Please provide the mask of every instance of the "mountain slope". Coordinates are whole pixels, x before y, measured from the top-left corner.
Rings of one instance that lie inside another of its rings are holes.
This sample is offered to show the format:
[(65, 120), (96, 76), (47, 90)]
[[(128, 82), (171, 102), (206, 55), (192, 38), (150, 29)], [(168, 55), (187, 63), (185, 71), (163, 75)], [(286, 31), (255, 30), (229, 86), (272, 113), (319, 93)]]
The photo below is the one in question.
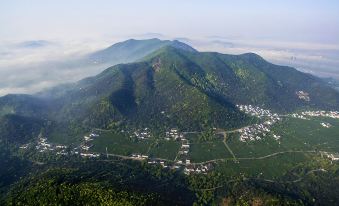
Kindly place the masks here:
[(119, 65), (107, 70), (94, 78), (90, 78), (78, 83), (74, 88), (67, 96), (56, 100), (66, 102), (56, 116), (59, 120), (64, 119), (70, 119), (70, 121), (82, 123), (84, 127), (89, 126), (93, 127), (108, 126), (112, 123), (123, 122), (128, 125), (135, 127), (154, 127), (160, 129), (174, 127), (178, 127), (182, 129), (201, 129), (205, 126), (226, 127), (234, 127), (245, 122), (246, 116), (236, 109), (234, 105), (227, 102), (227, 100), (220, 97), (214, 96), (201, 89), (196, 87), (180, 76), (175, 69), (171, 68), (162, 69), (157, 71), (156, 65), (152, 65), (151, 62), (142, 62), (125, 65)]
[[(328, 86), (320, 79), (311, 75), (300, 72), (293, 68), (284, 66), (280, 66), (269, 63), (259, 56), (251, 53), (240, 55), (227, 55), (215, 53), (189, 53), (180, 51), (179, 55), (191, 62), (196, 67), (195, 71), (201, 70), (199, 75), (203, 82), (209, 82), (212, 86), (214, 92), (228, 99), (235, 104), (253, 104), (281, 112), (288, 112), (303, 108), (326, 109), (337, 109), (339, 102), (339, 93)], [(298, 91), (302, 91), (308, 94), (310, 100), (306, 101), (298, 96)], [(184, 76), (190, 79), (190, 74), (185, 73)]]

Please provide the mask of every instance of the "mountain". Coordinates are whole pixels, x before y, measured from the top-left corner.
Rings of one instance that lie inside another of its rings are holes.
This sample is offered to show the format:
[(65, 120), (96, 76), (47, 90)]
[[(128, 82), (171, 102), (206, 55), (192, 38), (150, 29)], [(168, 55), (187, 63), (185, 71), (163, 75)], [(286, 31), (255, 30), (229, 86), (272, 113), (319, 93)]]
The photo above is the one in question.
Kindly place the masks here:
[(30, 41), (26, 41), (22, 42), (17, 45), (19, 48), (23, 48), (34, 49), (43, 47), (53, 44), (53, 43), (48, 41), (42, 40), (34, 40)]
[[(236, 104), (252, 104), (278, 112), (288, 112), (306, 109), (319, 109), (330, 110), (339, 108), (339, 93), (329, 86), (322, 80), (309, 74), (302, 73), (293, 68), (271, 64), (258, 55), (251, 53), (239, 55), (229, 55), (211, 52), (198, 52), (187, 45), (176, 41), (148, 40), (144, 41), (129, 40), (130, 43), (118, 44), (105, 51), (108, 59), (110, 51), (117, 51), (120, 46), (127, 51), (128, 45), (149, 45), (155, 42), (160, 42), (168, 44), (159, 48), (145, 57), (134, 63), (120, 64), (109, 68), (96, 76), (34, 95), (12, 95), (0, 98), (0, 114), (3, 118), (9, 115), (15, 115), (27, 118), (38, 118), (45, 123), (48, 119), (48, 126), (43, 126), (48, 135), (61, 137), (74, 141), (84, 133), (94, 128), (113, 128), (136, 129), (147, 127), (159, 133), (174, 127), (183, 130), (197, 131), (214, 127), (221, 128), (238, 128), (254, 120), (237, 109)], [(140, 46), (136, 50), (134, 57), (144, 54), (144, 46)]]
[(196, 50), (189, 46), (176, 40), (172, 41), (166, 40), (162, 40), (155, 38), (152, 39), (142, 40), (129, 39), (129, 40), (117, 43), (105, 49), (95, 52), (91, 54), (86, 57), (87, 58), (94, 62), (101, 63), (107, 63), (113, 65), (120, 63), (128, 63), (136, 61), (161, 48), (165, 46), (170, 46), (181, 49), (194, 52)]

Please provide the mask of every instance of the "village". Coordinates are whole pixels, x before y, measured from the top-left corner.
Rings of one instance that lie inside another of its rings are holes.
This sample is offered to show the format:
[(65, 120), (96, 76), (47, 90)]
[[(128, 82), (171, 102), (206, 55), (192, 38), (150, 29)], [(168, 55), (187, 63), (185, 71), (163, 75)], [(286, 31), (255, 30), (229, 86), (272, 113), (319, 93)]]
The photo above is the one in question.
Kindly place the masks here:
[(99, 134), (97, 134), (93, 132), (92, 131), (89, 135), (85, 135), (84, 137), (84, 141), (80, 144), (80, 146), (75, 148), (73, 151), (74, 154), (80, 154), (80, 156), (85, 157), (91, 157), (93, 158), (100, 157), (100, 154), (94, 153), (90, 153), (89, 150), (92, 146), (93, 148), (93, 144), (90, 143), (95, 139), (93, 138), (99, 137)]
[[(38, 138), (37, 144), (36, 144), (35, 148), (41, 153), (48, 151), (54, 151), (59, 155), (66, 155), (68, 154), (66, 150), (68, 147), (66, 145), (54, 144), (48, 142), (47, 139), (40, 134)], [(23, 148), (22, 146), (21, 148)]]
[(288, 115), (288, 116), (301, 119), (308, 120), (309, 120), (310, 117), (324, 117), (336, 119), (339, 119), (339, 111), (303, 111), (305, 112), (297, 113), (293, 113)]
[(192, 163), (188, 155), (190, 150), (190, 143), (188, 139), (184, 137), (183, 133), (178, 131), (178, 129), (173, 128), (171, 129), (165, 133), (165, 137), (164, 139), (168, 141), (180, 141), (181, 145), (174, 161), (175, 162), (167, 162), (164, 160), (151, 160), (147, 162), (150, 164), (159, 164), (163, 166), (165, 168), (169, 168), (177, 170), (183, 170), (186, 175), (193, 174), (207, 174), (207, 172), (213, 168), (213, 167), (212, 163), (200, 164), (196, 164)]
[[(98, 158), (102, 156), (114, 156), (121, 157), (125, 159), (130, 159), (140, 161), (147, 161), (148, 164), (156, 164), (160, 165), (164, 168), (183, 171), (187, 175), (195, 173), (200, 173), (205, 174), (214, 167), (213, 166), (212, 163), (206, 164), (192, 164), (190, 160), (188, 155), (190, 147), (189, 140), (184, 137), (184, 134), (173, 128), (166, 132), (164, 139), (167, 141), (177, 141), (181, 142), (181, 145), (174, 161), (153, 157), (143, 154), (134, 153), (127, 156), (108, 154), (106, 148), (106, 154), (91, 152), (91, 148), (93, 147), (93, 143), (92, 143), (94, 139), (100, 137), (99, 133), (93, 131), (88, 134), (83, 136), (83, 139), (79, 145), (71, 149), (65, 145), (49, 143), (47, 139), (41, 133), (39, 136), (36, 143), (25, 144), (20, 146), (20, 149), (26, 150), (33, 145), (36, 150), (40, 153), (49, 152), (53, 154), (64, 156), (73, 155), (78, 155), (84, 158)], [(139, 140), (140, 141), (147, 139), (151, 137), (151, 131), (147, 128), (141, 129), (143, 130), (133, 132), (133, 135), (129, 136)]]
[[(146, 154), (133, 153), (127, 156), (111, 154), (109, 155), (106, 147), (106, 154), (92, 152), (93, 142), (94, 139), (100, 137), (100, 130), (93, 130), (85, 135), (79, 145), (73, 148), (69, 148), (65, 145), (49, 143), (46, 137), (39, 133), (36, 143), (24, 144), (19, 147), (24, 150), (33, 147), (40, 153), (49, 152), (62, 156), (73, 155), (77, 155), (86, 158), (98, 158), (102, 156), (114, 156), (125, 159), (130, 159), (140, 161), (145, 161), (149, 164), (153, 164), (160, 165), (164, 168), (183, 171), (186, 175), (193, 174), (205, 174), (215, 166), (211, 163), (192, 163), (189, 156), (191, 145), (189, 139), (185, 138), (185, 132), (181, 132), (176, 128), (172, 128), (165, 132), (163, 139), (166, 141), (173, 141), (180, 142), (180, 147), (174, 160), (168, 160), (150, 156)], [(241, 142), (258, 141), (268, 137), (272, 138), (280, 143), (280, 135), (273, 134), (272, 130), (272, 126), (276, 123), (282, 120), (282, 117), (290, 117), (304, 119), (308, 119), (308, 117), (322, 117), (339, 118), (339, 112), (335, 111), (309, 111), (298, 113), (294, 113), (286, 115), (279, 115), (268, 110), (256, 106), (248, 105), (236, 105), (240, 110), (249, 115), (256, 117), (263, 122), (251, 125), (235, 130), (240, 133), (239, 139)], [(127, 132), (121, 130), (122, 133), (126, 133), (130, 138), (134, 138), (138, 141), (143, 141), (148, 140), (152, 137), (150, 129), (148, 127), (134, 131)], [(323, 155), (333, 161), (337, 161), (339, 155), (323, 152)], [(333, 125), (325, 122), (320, 123), (324, 128), (329, 128)]]
[[(264, 122), (259, 124), (255, 124), (242, 128), (238, 130), (240, 132), (240, 136), (239, 140), (242, 142), (252, 141), (256, 141), (261, 140), (270, 134), (272, 125), (281, 120), (281, 116), (280, 118), (278, 114), (273, 114), (268, 110), (263, 109), (259, 107), (257, 107), (250, 105), (237, 105), (237, 106), (241, 112), (242, 111), (247, 114), (254, 116), (260, 119), (264, 119), (265, 121)], [(272, 135), (272, 137), (276, 140), (280, 140), (281, 136), (273, 134)]]
[[(301, 112), (301, 114), (295, 113), (288, 115), (289, 116), (295, 118), (307, 120), (310, 120), (310, 117), (324, 117), (328, 118), (339, 119), (339, 112), (337, 111), (303, 111), (305, 112)], [(333, 126), (329, 123), (325, 122), (322, 122), (319, 124), (325, 128), (329, 128)]]
[(248, 105), (236, 105), (239, 110), (243, 112), (252, 116), (254, 116), (260, 118), (267, 117), (271, 119), (273, 118), (277, 118), (280, 116), (276, 113), (272, 114), (270, 110), (266, 110), (256, 106)]
[(339, 161), (339, 154), (337, 153), (331, 153), (323, 151), (320, 151), (321, 156), (324, 157), (325, 157), (332, 161)]
[(140, 140), (145, 140), (151, 137), (151, 136), (150, 132), (148, 128), (144, 128), (143, 130), (139, 131), (134, 131), (133, 135), (130, 135), (131, 138), (135, 137)]
[(309, 119), (304, 116), (304, 115), (296, 113), (293, 113), (288, 115), (288, 116), (295, 118), (307, 120)]
[(339, 111), (307, 111), (300, 113), (305, 116), (316, 117), (327, 117), (337, 119), (339, 119)]
[[(262, 109), (262, 108), (250, 105), (236, 105), (239, 109), (245, 113), (260, 119), (266, 118), (264, 122), (259, 124), (255, 124), (239, 129), (240, 135), (239, 140), (243, 142), (261, 140), (265, 137), (270, 136), (274, 139), (278, 141), (281, 137), (280, 135), (273, 134), (271, 130), (272, 125), (281, 120), (284, 116), (296, 118), (305, 120), (309, 120), (310, 117), (325, 117), (330, 118), (339, 119), (339, 111), (306, 111), (299, 113), (295, 113), (284, 115), (273, 114), (268, 110)], [(332, 126), (330, 123), (322, 122), (321, 121), (320, 125), (326, 128), (330, 128)]]

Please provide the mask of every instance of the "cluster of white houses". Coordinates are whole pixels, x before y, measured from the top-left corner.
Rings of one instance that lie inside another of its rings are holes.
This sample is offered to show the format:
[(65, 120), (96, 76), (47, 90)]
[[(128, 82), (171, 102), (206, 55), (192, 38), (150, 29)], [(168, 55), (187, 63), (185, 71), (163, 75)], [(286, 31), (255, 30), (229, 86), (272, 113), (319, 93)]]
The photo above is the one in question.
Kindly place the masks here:
[(41, 153), (46, 152), (53, 152), (57, 154), (58, 155), (68, 155), (68, 151), (66, 151), (68, 147), (66, 145), (49, 143), (46, 138), (41, 135), (43, 134), (39, 134), (39, 136), (36, 142), (37, 143), (30, 143), (22, 145), (18, 148), (25, 150), (30, 148), (34, 148), (39, 152)]
[(264, 137), (270, 132), (270, 130), (267, 124), (256, 124), (246, 127), (243, 128), (239, 130), (240, 134), (240, 141), (244, 142), (249, 141), (261, 140)]
[(208, 163), (204, 164), (194, 164), (186, 165), (184, 169), (184, 173), (187, 175), (196, 173), (194, 174), (207, 174), (207, 172), (213, 168), (213, 167), (212, 163)]
[(99, 137), (99, 134), (97, 134), (93, 132), (91, 133), (87, 136), (86, 134), (84, 137), (84, 141), (86, 142), (93, 141), (93, 138), (98, 137)]
[(36, 147), (37, 150), (39, 150), (39, 152), (52, 151), (54, 151), (54, 149), (51, 144), (47, 142), (47, 138), (39, 137), (38, 140)]
[(166, 160), (156, 159), (150, 159), (149, 161), (148, 159), (148, 164), (155, 164), (160, 165), (164, 168), (169, 168), (169, 167), (173, 169), (178, 169), (181, 167), (176, 165), (170, 166), (171, 164), (165, 161)]
[[(278, 140), (282, 137), (279, 135), (273, 134), (272, 137), (276, 140)], [(279, 143), (280, 145), (280, 142)]]
[(181, 144), (182, 143), (177, 155), (177, 159), (180, 159), (177, 162), (177, 163), (181, 164), (185, 163), (183, 164), (190, 164), (190, 159), (188, 158), (188, 154), (190, 150), (190, 145), (188, 140), (184, 138), (182, 138), (181, 140)]
[[(150, 164), (158, 164), (165, 168), (167, 168), (184, 171), (185, 174), (200, 173), (205, 173), (213, 167), (211, 163), (203, 165), (199, 164), (192, 164), (188, 156), (189, 151), (190, 147), (189, 141), (185, 138), (183, 134), (176, 129), (172, 129), (168, 132), (166, 132), (166, 138), (170, 138), (169, 140), (177, 141), (181, 141), (181, 146), (178, 152), (178, 158), (173, 162), (162, 159), (156, 158), (151, 158), (147, 155), (134, 153), (129, 156), (130, 158), (135, 160), (142, 161), (146, 160)], [(47, 138), (45, 138), (40, 135), (36, 144), (34, 144), (36, 149), (40, 152), (52, 151), (58, 155), (78, 155), (84, 158), (97, 158), (102, 155), (98, 153), (94, 153), (90, 152), (90, 148), (94, 145), (91, 144), (95, 137), (99, 137), (99, 134), (93, 132), (89, 134), (84, 136), (82, 141), (80, 145), (68, 151), (67, 146), (48, 143)], [(148, 129), (146, 128), (139, 133), (137, 133), (139, 137), (149, 137), (150, 133)], [(29, 148), (31, 144), (25, 144), (20, 146), (20, 149), (25, 149)]]
[(140, 140), (144, 140), (150, 138), (151, 136), (151, 134), (149, 128), (144, 128), (144, 129), (140, 131), (136, 131), (129, 137), (135, 137)]
[(339, 119), (339, 112), (337, 111), (304, 111), (306, 112), (302, 112), (302, 115), (306, 116), (317, 117), (327, 117), (337, 119)]
[[(36, 145), (35, 148), (40, 152), (54, 151), (57, 153), (55, 154), (63, 155), (67, 155), (68, 153), (66, 151), (67, 147), (66, 145), (56, 144), (52, 144), (47, 142), (47, 138), (42, 137), (40, 134)], [(24, 148), (26, 149), (27, 147), (23, 146), (25, 147), (19, 147), (23, 149)]]
[(100, 157), (100, 154), (96, 153), (93, 153), (89, 152), (89, 149), (94, 146), (90, 143), (95, 139), (93, 138), (99, 137), (99, 134), (95, 133), (96, 132), (92, 132), (88, 135), (86, 135), (84, 136), (84, 140), (80, 145), (78, 149), (77, 147), (74, 151), (74, 154), (78, 154), (83, 157), (87, 157), (94, 158)]
[(143, 160), (148, 159), (148, 155), (136, 154), (131, 154), (131, 156), (129, 156), (133, 159), (138, 160)]
[(178, 169), (183, 170), (185, 174), (190, 175), (188, 174), (199, 173), (205, 174), (214, 167), (212, 165), (211, 163), (201, 164), (196, 164), (192, 163), (189, 157), (190, 148), (191, 146), (189, 140), (185, 137), (183, 133), (181, 133), (176, 129), (171, 129), (170, 131), (166, 132), (166, 136), (165, 139), (168, 140), (173, 140), (180, 141), (181, 145), (174, 163), (170, 166), (168, 166), (172, 169)]
[(296, 113), (293, 113), (288, 115), (288, 116), (295, 118), (307, 120), (307, 119), (304, 115)]
[[(270, 110), (266, 110), (259, 107), (254, 106), (250, 105), (237, 105), (238, 108), (245, 113), (259, 118), (263, 118), (267, 119), (263, 123), (251, 125), (243, 128), (239, 130), (240, 134), (240, 138), (239, 138), (241, 142), (260, 140), (266, 136), (271, 132), (271, 126), (278, 121), (282, 120), (281, 119), (278, 114), (272, 114)], [(273, 138), (277, 140), (281, 137), (277, 135), (273, 135)]]
[(175, 140), (179, 140), (183, 138), (184, 138), (183, 134), (179, 133), (177, 129), (174, 128), (172, 129), (169, 131), (168, 131), (165, 133), (166, 135), (165, 139), (167, 140), (171, 140), (171, 139)]
[(81, 153), (79, 154), (83, 157), (90, 157), (95, 158), (100, 157), (100, 154), (92, 153)]
[(190, 144), (189, 140), (184, 137), (181, 133), (179, 138), (181, 142), (181, 146), (178, 152), (175, 164), (173, 167), (176, 168), (183, 167), (184, 173), (188, 175), (191, 174), (196, 173), (200, 173), (205, 174), (212, 168), (212, 164), (211, 163), (201, 164), (192, 164), (188, 154), (190, 150)]
[(321, 156), (325, 156), (326, 157), (332, 161), (339, 161), (339, 154), (335, 154), (327, 152), (321, 151), (320, 150)]
[(339, 112), (337, 111), (305, 111), (300, 113), (293, 113), (288, 115), (288, 116), (301, 119), (309, 120), (310, 119), (306, 117), (326, 117), (330, 118), (339, 119)]
[(271, 110), (266, 110), (259, 107), (254, 106), (250, 105), (236, 105), (239, 109), (239, 110), (244, 112), (245, 113), (250, 115), (253, 116), (260, 118), (266, 117), (271, 118), (279, 118), (277, 113), (273, 114), (269, 111)]
[[(73, 148), (71, 152), (66, 150), (68, 147), (64, 145), (56, 144), (52, 144), (47, 142), (47, 138), (45, 138), (40, 135), (38, 139), (37, 143), (35, 147), (39, 152), (53, 151), (57, 155), (63, 155), (65, 156), (71, 154), (79, 155), (83, 157), (93, 157), (95, 158), (100, 156), (100, 154), (88, 152), (92, 145), (88, 144), (93, 140), (94, 137), (100, 136), (94, 133), (92, 133), (88, 136), (84, 136), (84, 142), (79, 145), (79, 147)], [(28, 148), (26, 147), (28, 146), (24, 145), (19, 148)]]
[(332, 125), (329, 123), (322, 122), (320, 123), (321, 125), (322, 126), (326, 128), (330, 128)]
[(308, 102), (309, 101), (310, 101), (309, 93), (308, 93), (304, 91), (297, 91), (296, 94), (298, 97), (300, 99)]

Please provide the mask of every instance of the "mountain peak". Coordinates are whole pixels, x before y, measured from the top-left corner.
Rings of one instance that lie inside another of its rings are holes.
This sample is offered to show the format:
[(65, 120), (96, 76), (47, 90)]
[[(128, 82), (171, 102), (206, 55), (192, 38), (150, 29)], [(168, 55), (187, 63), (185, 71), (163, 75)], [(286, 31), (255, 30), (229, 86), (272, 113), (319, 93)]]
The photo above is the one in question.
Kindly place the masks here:
[(157, 38), (150, 39), (146, 39), (142, 40), (131, 39), (121, 42), (114, 44), (107, 48), (89, 55), (89, 57), (93, 62), (110, 64), (112, 65), (120, 63), (128, 63), (140, 60), (146, 56), (166, 46), (171, 46), (175, 48), (187, 51), (194, 52), (198, 52), (193, 48), (186, 44), (176, 40), (171, 41), (169, 40), (161, 40)]

